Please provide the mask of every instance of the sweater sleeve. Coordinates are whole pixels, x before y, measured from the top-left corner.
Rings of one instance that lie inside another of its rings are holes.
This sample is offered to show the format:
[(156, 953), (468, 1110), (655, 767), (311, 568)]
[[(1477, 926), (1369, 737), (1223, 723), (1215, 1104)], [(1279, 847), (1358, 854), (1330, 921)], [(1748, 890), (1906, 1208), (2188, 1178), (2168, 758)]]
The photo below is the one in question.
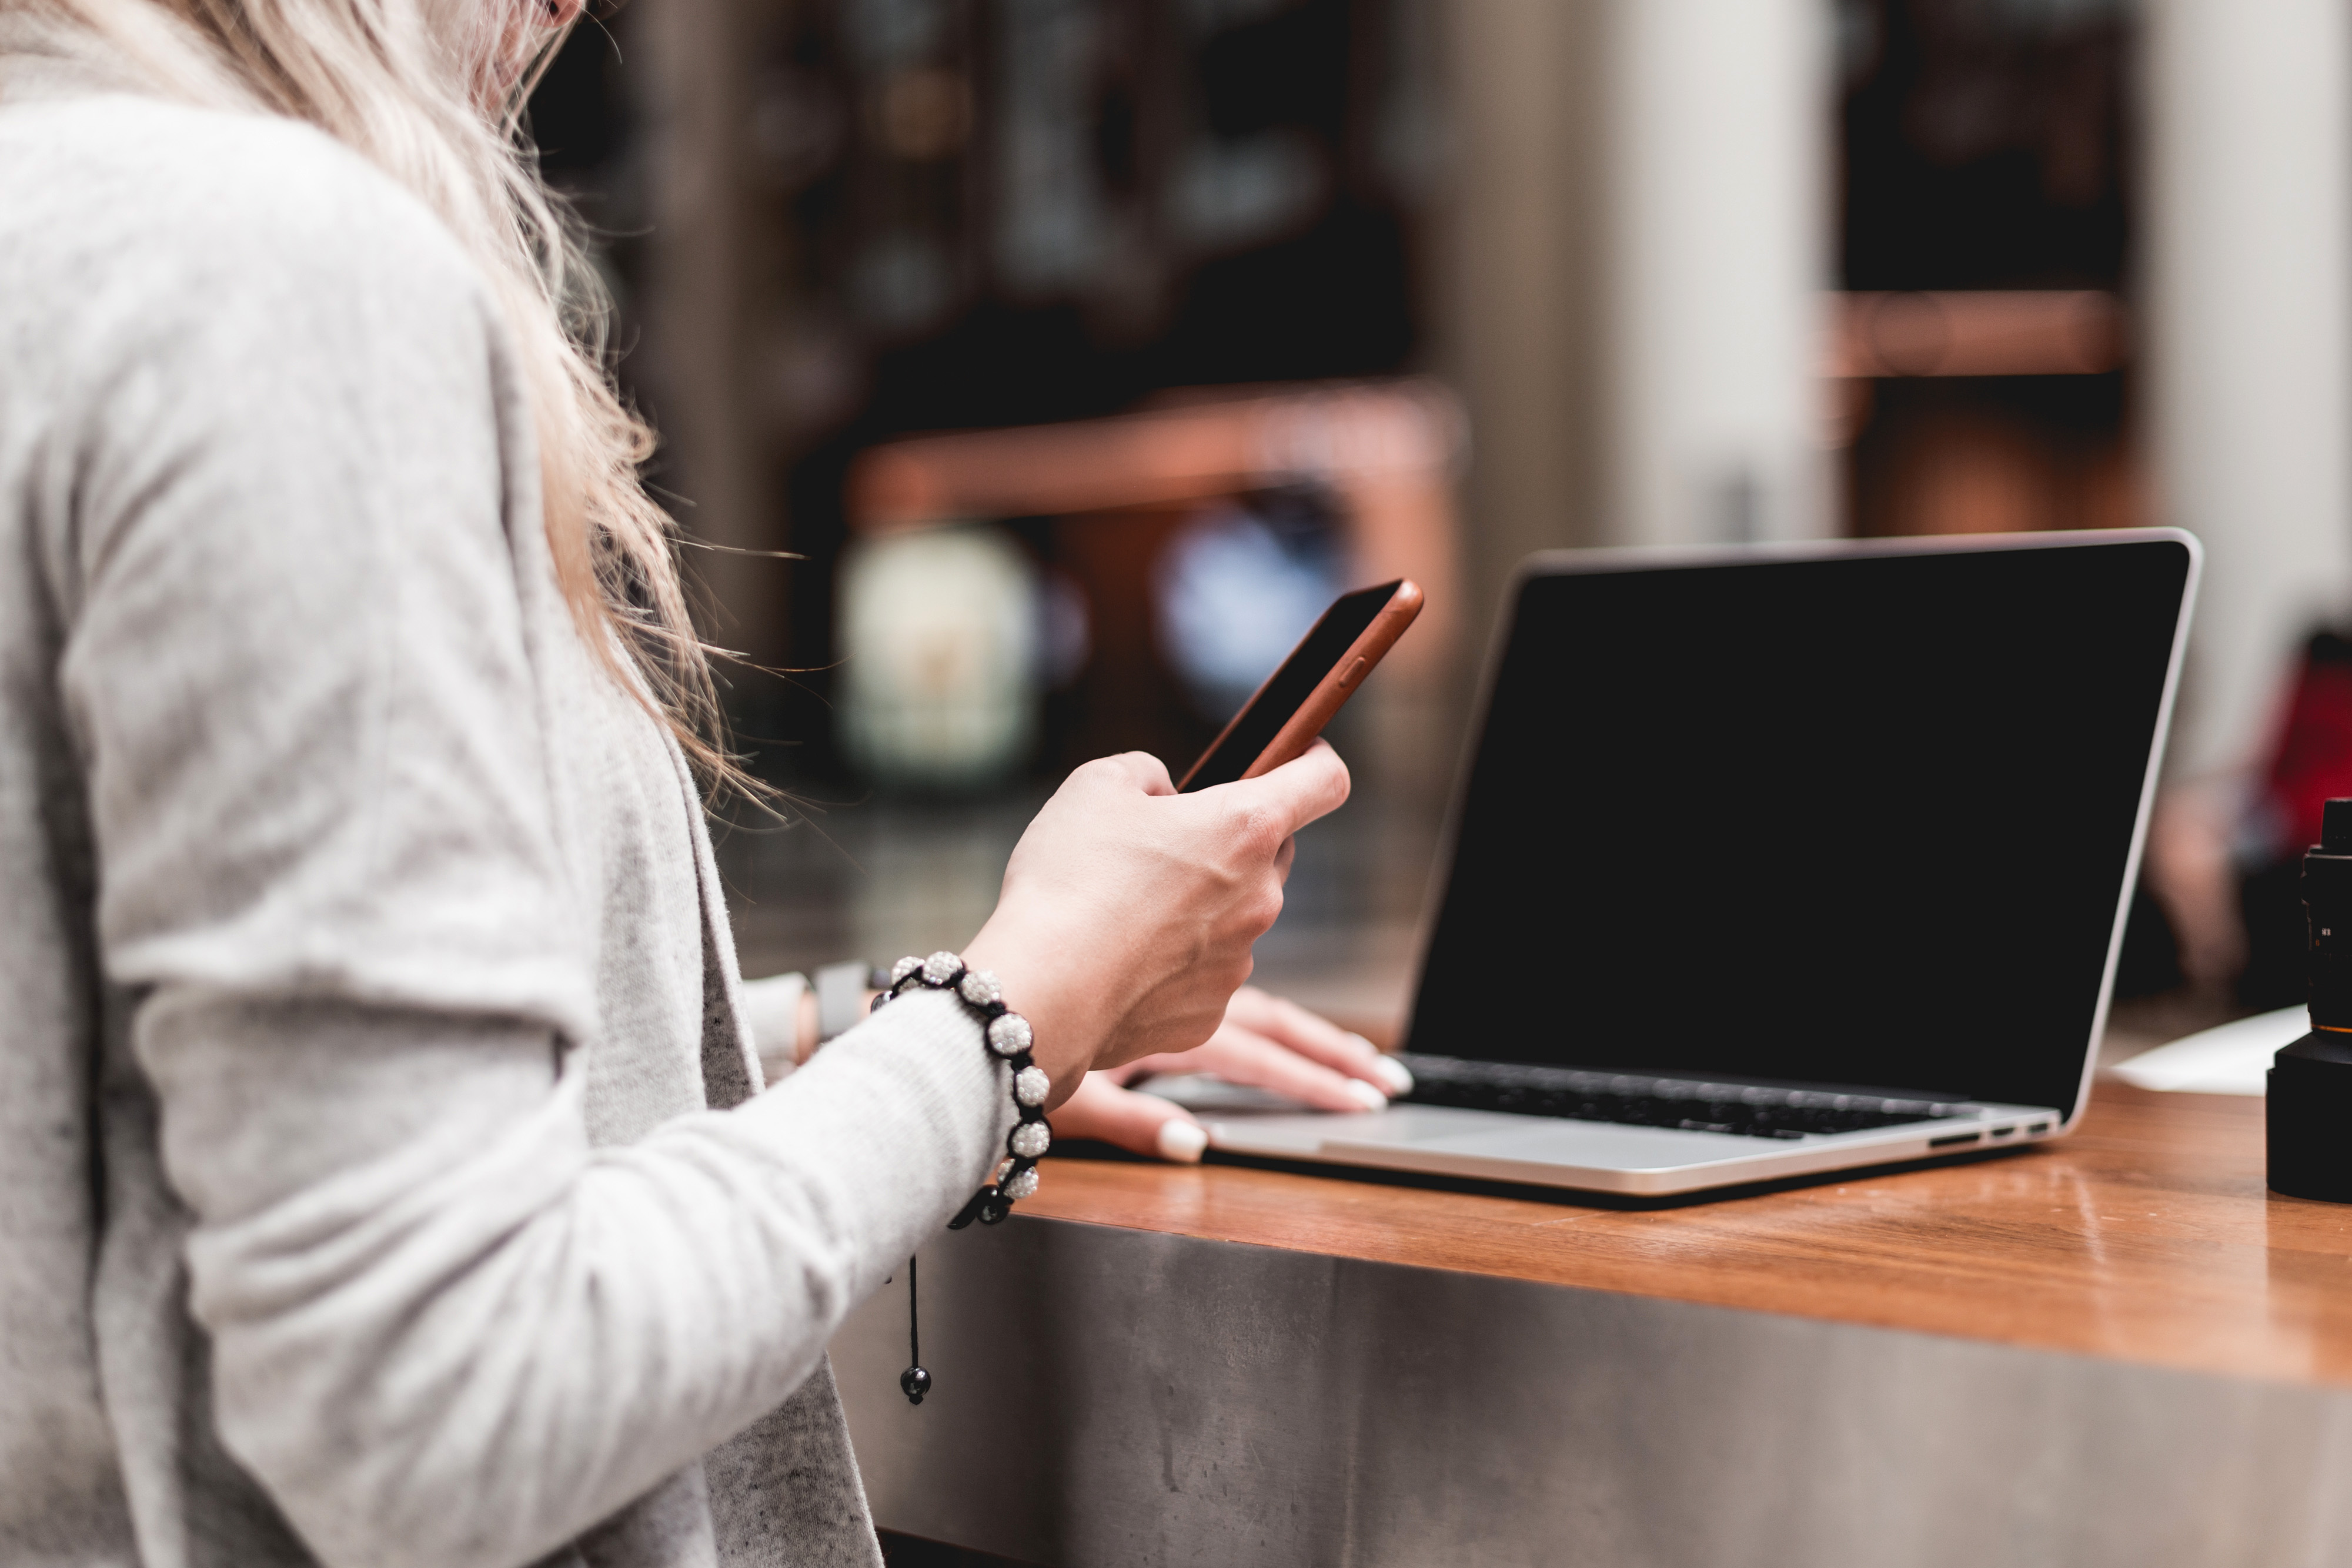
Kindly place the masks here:
[(98, 932), (107, 976), (134, 999), (132, 1047), (160, 1104), (164, 1170), (189, 1211), (190, 1309), (208, 1333), (217, 1434), (324, 1562), (351, 1568), (485, 1568), (530, 1561), (580, 1532), (781, 1402), (812, 1372), (843, 1315), (983, 1179), (1011, 1118), (1002, 1073), (951, 998), (911, 997), (861, 1026), (770, 1095), (674, 1120), (628, 1147), (589, 1146), (577, 1043), (594, 1030), (591, 959), (557, 839), (509, 532), (541, 523), (514, 471), (514, 373), (484, 287), (423, 209), (318, 137), (284, 126), (221, 164), (257, 172), (159, 213), (151, 254), (174, 258), (167, 287), (96, 267), (86, 382), (59, 394), (82, 413), (61, 684), (85, 767), (100, 863)]
[[(838, 1040), (784, 1084), (732, 1110), (682, 1116), (632, 1146), (590, 1150), (582, 1125), (579, 1073), (550, 1071), (549, 1040), (519, 1026), (319, 1004), (233, 1001), (173, 988), (142, 1020), (147, 1057), (162, 1065), (170, 1166), (201, 1218), (189, 1245), (194, 1312), (214, 1336), (216, 1417), (225, 1438), (328, 1564), (394, 1568), (524, 1563), (578, 1533), (781, 1403), (809, 1375), (847, 1312), (938, 1228), (984, 1176), (1009, 1118), (1001, 1078), (956, 1002), (940, 992), (911, 996)], [(369, 1148), (359, 1159), (327, 1146), (331, 1129)]]

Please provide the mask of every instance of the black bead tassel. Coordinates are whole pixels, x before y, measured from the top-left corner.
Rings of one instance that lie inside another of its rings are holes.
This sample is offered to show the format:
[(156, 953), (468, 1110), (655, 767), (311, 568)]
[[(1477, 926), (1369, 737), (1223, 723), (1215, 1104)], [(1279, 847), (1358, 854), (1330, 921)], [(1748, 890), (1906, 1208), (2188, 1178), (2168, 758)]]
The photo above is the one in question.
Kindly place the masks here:
[(910, 1256), (908, 1263), (909, 1311), (909, 1365), (900, 1375), (899, 1384), (910, 1405), (919, 1406), (932, 1386), (931, 1374), (920, 1364), (917, 1267), (917, 1257)]

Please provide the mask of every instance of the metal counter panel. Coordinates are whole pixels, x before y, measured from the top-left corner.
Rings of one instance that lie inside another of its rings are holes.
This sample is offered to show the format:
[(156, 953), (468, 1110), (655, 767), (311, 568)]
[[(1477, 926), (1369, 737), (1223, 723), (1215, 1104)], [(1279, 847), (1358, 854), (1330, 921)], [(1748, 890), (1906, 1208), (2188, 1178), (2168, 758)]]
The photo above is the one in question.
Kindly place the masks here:
[(897, 1390), (908, 1354), (904, 1270), (845, 1324), (832, 1353), (877, 1520), (885, 1528), (1059, 1568), (1418, 1568), (1422, 1565), (1756, 1568), (2129, 1564), (2133, 1568), (2352, 1563), (2352, 1393), (2239, 1380), (1909, 1333), (1019, 1216), (1003, 1227), (946, 1235), (921, 1253), (923, 1346), (936, 1391), (916, 1409)]

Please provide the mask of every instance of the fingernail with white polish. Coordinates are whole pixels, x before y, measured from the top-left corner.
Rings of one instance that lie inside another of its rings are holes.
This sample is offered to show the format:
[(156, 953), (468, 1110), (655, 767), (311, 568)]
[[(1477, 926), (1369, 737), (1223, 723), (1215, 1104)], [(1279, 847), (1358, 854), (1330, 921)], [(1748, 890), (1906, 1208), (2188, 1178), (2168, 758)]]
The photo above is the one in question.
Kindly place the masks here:
[(1352, 1041), (1366, 1053), (1379, 1054), (1379, 1048), (1366, 1037), (1352, 1031), (1347, 1031), (1346, 1038)]
[(1157, 1149), (1162, 1157), (1175, 1163), (1199, 1163), (1207, 1145), (1208, 1137), (1204, 1129), (1196, 1123), (1177, 1116), (1162, 1123), (1156, 1135)]
[(1389, 1097), (1377, 1086), (1360, 1079), (1348, 1079), (1346, 1082), (1346, 1091), (1367, 1110), (1379, 1110), (1386, 1108)]
[(1393, 1096), (1401, 1096), (1410, 1092), (1414, 1086), (1414, 1080), (1409, 1070), (1392, 1057), (1382, 1055), (1374, 1059), (1372, 1068)]

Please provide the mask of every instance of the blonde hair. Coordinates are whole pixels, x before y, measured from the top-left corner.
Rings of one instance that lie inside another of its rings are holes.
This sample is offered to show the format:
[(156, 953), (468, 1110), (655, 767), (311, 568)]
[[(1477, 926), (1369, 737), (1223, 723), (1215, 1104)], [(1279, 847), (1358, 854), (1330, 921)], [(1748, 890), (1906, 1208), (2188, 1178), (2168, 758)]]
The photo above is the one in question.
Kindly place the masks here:
[[(714, 782), (748, 783), (725, 750), (708, 650), (693, 632), (673, 549), (670, 519), (645, 491), (638, 471), (654, 448), (652, 431), (617, 396), (607, 366), (609, 298), (568, 207), (543, 183), (521, 118), (528, 93), (566, 30), (538, 21), (543, 0), (0, 0), (0, 19), (29, 24), (37, 46), (142, 89), (211, 107), (280, 115), (308, 122), (344, 143), (427, 203), (488, 278), (525, 365), (541, 453), (547, 536), (559, 583), (585, 642), (610, 674), (652, 701), (702, 772)], [(642, 688), (625, 676), (624, 658), (644, 677)]]

